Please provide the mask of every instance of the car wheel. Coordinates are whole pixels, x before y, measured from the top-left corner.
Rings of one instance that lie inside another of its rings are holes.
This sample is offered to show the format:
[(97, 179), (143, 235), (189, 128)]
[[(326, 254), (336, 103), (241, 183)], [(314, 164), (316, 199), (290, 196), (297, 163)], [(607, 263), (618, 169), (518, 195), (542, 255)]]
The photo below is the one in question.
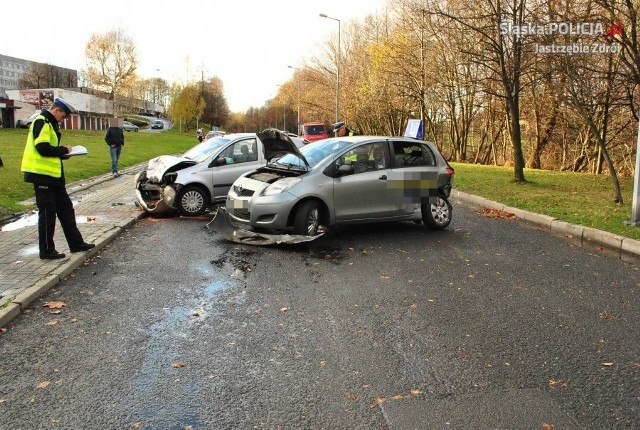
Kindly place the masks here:
[(430, 203), (423, 203), (421, 206), (422, 218), (425, 225), (430, 228), (440, 230), (446, 228), (450, 223), (452, 215), (452, 207), (446, 197), (442, 196), (439, 196), (431, 199)]
[(318, 203), (314, 201), (306, 201), (297, 210), (294, 221), (294, 230), (296, 234), (311, 236), (317, 235), (319, 226), (320, 209)]
[(207, 193), (203, 189), (202, 187), (196, 186), (185, 186), (180, 192), (177, 199), (177, 206), (180, 213), (186, 216), (194, 216), (201, 215), (207, 208), (210, 204), (210, 199)]

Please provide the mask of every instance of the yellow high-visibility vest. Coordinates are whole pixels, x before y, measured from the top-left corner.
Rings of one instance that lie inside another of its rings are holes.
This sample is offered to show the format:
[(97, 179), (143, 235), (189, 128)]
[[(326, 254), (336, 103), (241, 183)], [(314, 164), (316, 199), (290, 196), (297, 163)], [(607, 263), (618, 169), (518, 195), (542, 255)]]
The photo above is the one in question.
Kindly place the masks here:
[[(59, 147), (59, 141), (53, 126), (43, 115), (39, 115), (33, 121), (30, 127), (21, 165), (21, 171), (41, 174), (57, 178), (60, 178), (62, 174), (62, 160), (58, 157), (44, 157), (36, 150), (36, 145), (41, 142), (49, 142), (51, 146)], [(37, 139), (33, 139), (33, 130), (34, 124), (41, 118), (45, 123)]]

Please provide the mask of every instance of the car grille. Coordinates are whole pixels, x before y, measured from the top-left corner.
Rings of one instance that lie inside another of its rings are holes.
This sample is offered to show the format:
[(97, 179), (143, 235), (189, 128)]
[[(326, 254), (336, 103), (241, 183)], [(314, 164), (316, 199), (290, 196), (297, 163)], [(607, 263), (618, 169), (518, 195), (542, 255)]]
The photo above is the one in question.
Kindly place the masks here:
[(254, 191), (252, 190), (241, 188), (237, 186), (233, 188), (236, 193), (238, 197), (251, 197), (254, 193)]

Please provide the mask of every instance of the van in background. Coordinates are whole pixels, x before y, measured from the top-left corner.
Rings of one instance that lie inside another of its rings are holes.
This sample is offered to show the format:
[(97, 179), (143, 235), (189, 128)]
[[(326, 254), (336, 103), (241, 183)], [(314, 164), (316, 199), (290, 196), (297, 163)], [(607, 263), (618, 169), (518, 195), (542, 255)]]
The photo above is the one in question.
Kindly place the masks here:
[(325, 139), (329, 137), (327, 130), (324, 124), (319, 122), (311, 122), (307, 123), (303, 123), (302, 128), (302, 137), (308, 141), (313, 142), (318, 140)]

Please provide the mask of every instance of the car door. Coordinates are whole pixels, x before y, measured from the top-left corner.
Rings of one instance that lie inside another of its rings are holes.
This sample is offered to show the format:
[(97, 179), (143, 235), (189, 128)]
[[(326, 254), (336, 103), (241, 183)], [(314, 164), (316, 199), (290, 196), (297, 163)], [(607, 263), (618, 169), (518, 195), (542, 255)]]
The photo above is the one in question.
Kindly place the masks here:
[(437, 188), (438, 168), (435, 155), (428, 145), (415, 140), (393, 140), (391, 146), (393, 167), (388, 174), (389, 188), (393, 190), (391, 202), (394, 207), (393, 212), (399, 216), (406, 216), (415, 212), (421, 203), (427, 203), (430, 196), (437, 196)]
[(225, 199), (229, 189), (233, 183), (239, 176), (248, 171), (257, 168), (264, 163), (263, 149), (259, 140), (253, 136), (249, 138), (239, 139), (233, 142), (220, 152), (216, 159), (221, 161), (213, 161), (213, 165), (211, 169), (214, 199)]
[(337, 222), (386, 218), (392, 216), (394, 208), (391, 202), (389, 189), (387, 185), (387, 177), (389, 170), (389, 153), (385, 151), (386, 141), (381, 141), (370, 143), (365, 143), (344, 153), (335, 160), (338, 166), (348, 164), (354, 165), (354, 173), (334, 178), (334, 211)]

